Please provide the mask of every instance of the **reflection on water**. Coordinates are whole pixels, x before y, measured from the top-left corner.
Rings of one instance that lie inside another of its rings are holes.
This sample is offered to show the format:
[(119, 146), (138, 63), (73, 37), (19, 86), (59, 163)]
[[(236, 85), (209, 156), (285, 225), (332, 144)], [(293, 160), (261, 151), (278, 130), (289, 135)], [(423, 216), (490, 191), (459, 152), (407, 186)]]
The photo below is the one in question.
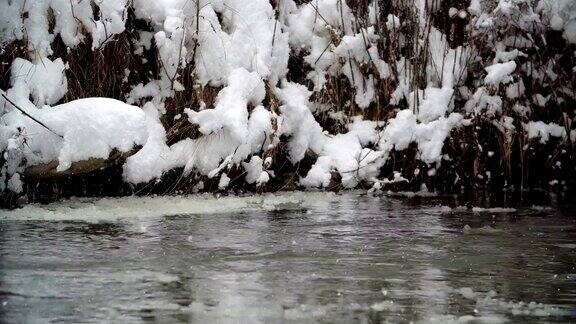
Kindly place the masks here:
[[(489, 211), (476, 213), (437, 207), (431, 201), (413, 205), (406, 199), (371, 197), (353, 193), (325, 199), (318, 195), (304, 205), (292, 204), (286, 208), (232, 208), (228, 213), (116, 218), (87, 223), (79, 219), (22, 221), (6, 218), (0, 222), (0, 321), (12, 323), (44, 321), (91, 322), (105, 321), (206, 322), (404, 322), (411, 321), (434, 322), (568, 322), (576, 320), (576, 222), (573, 211), (531, 208), (510, 212)], [(78, 204), (75, 213), (89, 212), (88, 207)]]

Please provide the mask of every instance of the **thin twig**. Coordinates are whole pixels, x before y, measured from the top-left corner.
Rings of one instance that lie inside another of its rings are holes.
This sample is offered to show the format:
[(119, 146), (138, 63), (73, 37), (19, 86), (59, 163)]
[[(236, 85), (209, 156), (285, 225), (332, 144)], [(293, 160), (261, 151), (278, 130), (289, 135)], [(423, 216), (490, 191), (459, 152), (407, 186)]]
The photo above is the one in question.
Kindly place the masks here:
[(63, 136), (57, 133), (51, 129), (43, 123), (34, 117), (29, 114), (13, 102), (4, 94), (2, 94), (2, 97), (13, 106), (23, 114), (42, 126), (48, 130), (61, 138), (63, 138)]

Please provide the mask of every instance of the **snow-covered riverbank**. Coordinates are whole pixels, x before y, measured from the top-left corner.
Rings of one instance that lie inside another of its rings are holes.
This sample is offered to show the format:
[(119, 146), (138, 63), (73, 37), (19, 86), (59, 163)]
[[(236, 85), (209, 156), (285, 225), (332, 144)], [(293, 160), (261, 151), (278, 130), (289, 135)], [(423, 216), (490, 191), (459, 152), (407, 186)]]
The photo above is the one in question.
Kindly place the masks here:
[[(0, 55), (2, 59), (2, 93), (9, 100), (0, 99), (0, 191), (29, 195), (42, 182), (30, 168), (40, 166), (40, 172), (69, 172), (73, 178), (109, 166), (103, 162), (113, 154), (122, 168), (108, 174), (141, 190), (164, 180), (182, 190), (181, 179), (186, 179), (185, 191), (242, 189), (264, 191), (300, 189), (369, 188), (374, 192), (392, 188), (419, 190), (422, 185), (445, 191), (458, 191), (483, 186), (522, 188), (533, 186), (567, 189), (573, 180), (575, 78), (576, 6), (571, 0), (408, 1), (401, 4), (331, 0), (304, 1), (180, 0), (89, 1), (49, 0), (34, 1), (14, 0), (0, 4)], [(75, 163), (100, 158), (89, 167), (75, 167)], [(112, 96), (121, 101), (99, 97)]]

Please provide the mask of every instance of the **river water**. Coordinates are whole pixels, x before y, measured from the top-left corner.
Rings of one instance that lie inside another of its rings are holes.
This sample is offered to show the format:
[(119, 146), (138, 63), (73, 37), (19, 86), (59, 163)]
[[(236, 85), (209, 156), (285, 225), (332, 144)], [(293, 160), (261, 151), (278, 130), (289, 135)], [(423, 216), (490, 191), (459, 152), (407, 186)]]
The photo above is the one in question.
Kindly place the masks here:
[(515, 210), (450, 208), (451, 199), (433, 198), (370, 197), (358, 192), (341, 194), (293, 193), (247, 197), (215, 197), (211, 195), (88, 200), (75, 199), (48, 205), (30, 205), (14, 211), (0, 211), (0, 322), (12, 323), (37, 322), (80, 322), (309, 323), (345, 323), (418, 322), (429, 323), (576, 322), (576, 209), (564, 207), (526, 207)]

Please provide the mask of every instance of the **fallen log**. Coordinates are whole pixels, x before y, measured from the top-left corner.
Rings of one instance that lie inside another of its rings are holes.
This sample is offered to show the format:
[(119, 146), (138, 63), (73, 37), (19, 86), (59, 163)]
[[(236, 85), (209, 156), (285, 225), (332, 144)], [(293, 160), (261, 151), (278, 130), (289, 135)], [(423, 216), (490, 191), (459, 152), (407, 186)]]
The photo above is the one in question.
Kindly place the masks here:
[(102, 170), (112, 166), (125, 162), (127, 158), (133, 155), (140, 150), (141, 147), (137, 147), (127, 152), (121, 152), (115, 149), (110, 153), (108, 159), (98, 158), (91, 158), (86, 160), (74, 162), (67, 170), (61, 171), (57, 171), (58, 161), (52, 161), (48, 163), (34, 165), (26, 168), (23, 174), (26, 179), (40, 181), (55, 180), (88, 173), (98, 170)]

